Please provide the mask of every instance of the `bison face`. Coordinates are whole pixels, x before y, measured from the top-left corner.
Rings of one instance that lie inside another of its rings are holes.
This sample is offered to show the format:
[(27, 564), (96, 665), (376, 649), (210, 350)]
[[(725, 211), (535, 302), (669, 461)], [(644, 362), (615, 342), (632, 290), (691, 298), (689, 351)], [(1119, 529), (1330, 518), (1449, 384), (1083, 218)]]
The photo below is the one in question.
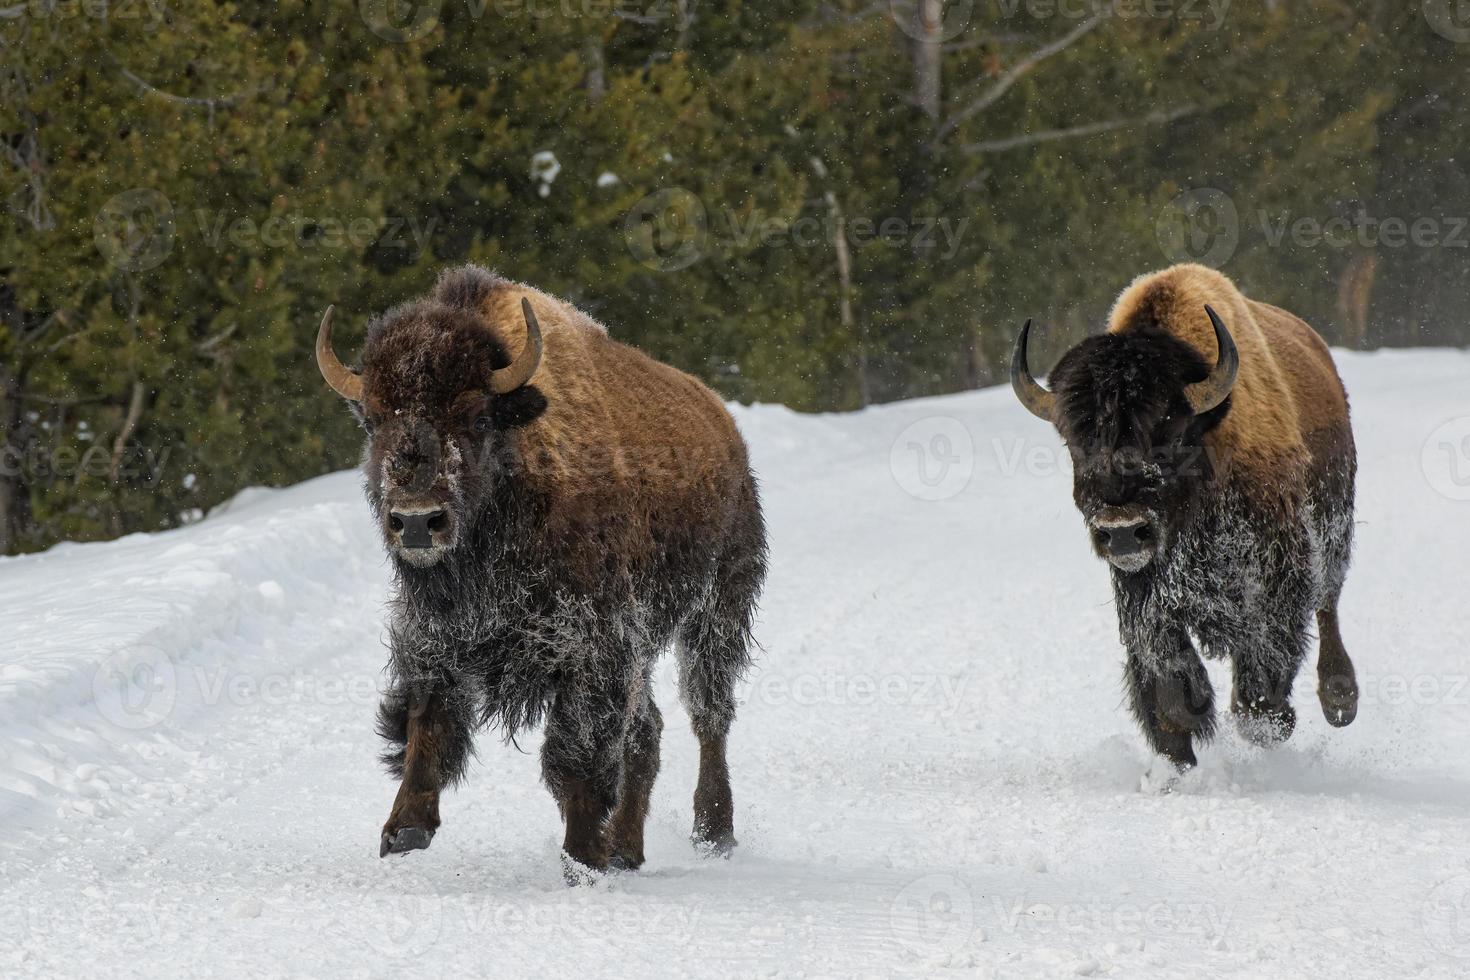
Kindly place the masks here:
[(342, 367), (330, 346), (331, 309), (323, 319), (318, 342), (318, 361), (329, 384), (347, 399), (368, 436), (364, 459), (367, 493), (389, 552), (402, 563), (419, 569), (435, 565), (464, 541), (489, 509), (489, 499), (501, 475), (514, 466), (511, 430), (540, 416), (547, 404), (541, 392), (528, 383), (541, 359), (541, 331), (528, 302), (523, 304), (528, 334), (522, 354), (511, 364), (502, 345), (474, 311), (425, 302), (393, 311), (371, 326), (361, 374)]
[(1163, 332), (1112, 333), (1086, 339), (1065, 354), (1051, 375), (1050, 392), (1033, 379), (1025, 362), (1029, 321), (1020, 336), (1012, 366), (1012, 384), (1023, 405), (1055, 424), (1066, 443), (1074, 464), (1073, 499), (1085, 519), (1095, 552), (1121, 574), (1140, 573), (1167, 552), (1213, 474), (1213, 461), (1206, 452), (1205, 435), (1226, 416), (1239, 358), (1228, 332), (1213, 310), (1206, 308), (1214, 325), (1220, 354), (1212, 371), (1188, 345)]
[(1203, 449), (1203, 428), (1166, 415), (1143, 434), (1111, 443), (1103, 432), (1074, 432), (1066, 437), (1074, 466), (1073, 499), (1086, 522), (1095, 552), (1124, 574), (1142, 571), (1167, 549), (1198, 498), (1200, 488), (1209, 475), (1209, 461)]

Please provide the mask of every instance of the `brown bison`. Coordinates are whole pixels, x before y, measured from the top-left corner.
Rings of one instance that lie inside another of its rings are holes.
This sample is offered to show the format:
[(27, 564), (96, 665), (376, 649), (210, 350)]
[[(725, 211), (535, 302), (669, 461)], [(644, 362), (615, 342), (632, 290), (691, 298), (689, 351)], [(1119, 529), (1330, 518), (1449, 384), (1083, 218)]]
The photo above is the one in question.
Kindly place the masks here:
[(725, 740), (735, 711), (734, 687), (750, 662), (752, 615), (766, 569), (765, 527), (745, 445), (723, 403), (699, 381), (610, 339), (603, 327), (565, 302), (471, 265), (445, 273), (428, 297), (392, 309), (369, 323), (360, 372), (344, 367), (331, 348), (332, 310), (321, 321), (316, 354), (323, 378), (348, 401), (366, 431), (366, 491), (397, 577), (390, 615), (390, 689), (380, 708), (379, 731), (390, 745), (383, 760), (402, 782), (380, 841), (380, 855), (427, 847), (440, 824), (439, 793), (463, 778), (477, 728), (498, 724), (508, 737), (544, 720), (543, 776), (564, 818), (566, 870), (574, 880), (586, 869), (636, 868), (644, 862), (644, 822), (660, 756), (661, 715), (652, 697), (650, 673), (657, 655), (672, 642), (678, 649), (682, 695), (700, 745), (700, 770), (694, 800), (694, 839), (706, 850), (723, 852), (735, 844)]
[(1153, 747), (1183, 769), (1195, 764), (1194, 742), (1214, 734), (1213, 694), (1200, 656), (1229, 657), (1233, 665), (1232, 709), (1245, 734), (1262, 744), (1283, 740), (1295, 729), (1291, 687), (1306, 655), (1313, 613), (1320, 633), (1319, 698), (1327, 721), (1338, 727), (1352, 722), (1358, 701), (1354, 669), (1341, 641), (1336, 610), (1350, 558), (1356, 457), (1346, 397), (1326, 344), (1306, 323), (1279, 308), (1247, 299), (1225, 276), (1199, 265), (1181, 265), (1138, 279), (1118, 298), (1106, 334), (1085, 339), (1063, 355), (1043, 389), (1026, 366), (1029, 321), (1020, 333), (1012, 364), (1012, 387), (1025, 408), (1058, 427), (1074, 463), (1074, 497), (1099, 555), (1110, 562), (1132, 710)]

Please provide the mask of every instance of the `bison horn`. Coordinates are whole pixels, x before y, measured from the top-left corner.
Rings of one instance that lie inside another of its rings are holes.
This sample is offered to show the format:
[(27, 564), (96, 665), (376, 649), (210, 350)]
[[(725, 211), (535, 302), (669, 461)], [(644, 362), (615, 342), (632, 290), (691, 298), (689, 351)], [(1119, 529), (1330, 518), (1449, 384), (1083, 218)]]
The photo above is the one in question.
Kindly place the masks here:
[(1033, 414), (1046, 421), (1054, 421), (1054, 409), (1056, 396), (1036, 381), (1029, 370), (1027, 356), (1028, 337), (1032, 321), (1028, 318), (1021, 331), (1013, 355), (1011, 367), (1011, 381), (1014, 392), (1022, 404)]
[(515, 361), (508, 367), (491, 372), (490, 389), (496, 394), (507, 394), (520, 388), (530, 381), (538, 367), (543, 355), (543, 342), (539, 323), (529, 301), (522, 297), (522, 310), (527, 329), (527, 336), (524, 348)]
[(348, 368), (339, 360), (332, 347), (331, 338), (334, 306), (329, 306), (325, 312), (320, 325), (316, 346), (316, 355), (317, 363), (323, 377), (330, 387), (343, 397), (354, 402), (361, 402), (363, 398), (363, 383), (362, 376)]
[(1206, 305), (1205, 309), (1213, 325), (1218, 352), (1216, 364), (1208, 377), (1203, 381), (1186, 386), (1185, 397), (1196, 414), (1202, 414), (1210, 411), (1222, 404), (1230, 395), (1237, 379), (1240, 361), (1237, 348), (1229, 332), (1212, 307)]

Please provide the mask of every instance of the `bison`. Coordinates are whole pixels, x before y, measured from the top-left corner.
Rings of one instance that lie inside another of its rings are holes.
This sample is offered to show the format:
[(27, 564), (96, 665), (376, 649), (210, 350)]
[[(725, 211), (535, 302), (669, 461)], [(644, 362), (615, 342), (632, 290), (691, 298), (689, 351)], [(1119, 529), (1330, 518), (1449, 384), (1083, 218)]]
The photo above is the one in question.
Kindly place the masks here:
[(1329, 724), (1344, 727), (1355, 718), (1358, 692), (1353, 667), (1339, 633), (1338, 603), (1351, 555), (1356, 457), (1346, 395), (1326, 344), (1306, 323), (1284, 310), (1248, 299), (1223, 275), (1199, 265), (1180, 265), (1138, 279), (1123, 292), (1112, 312), (1107, 333), (1080, 341), (1060, 359), (1044, 388), (1027, 369), (1028, 321), (1019, 334), (1010, 371), (1014, 392), (1029, 411), (1057, 426), (1075, 466), (1073, 495), (1098, 555), (1110, 563), (1131, 709), (1152, 747), (1182, 771), (1196, 765), (1195, 746), (1215, 732), (1214, 697), (1200, 654), (1232, 661), (1232, 711), (1243, 734), (1262, 745), (1283, 741), (1295, 728), (1290, 692), (1308, 650), (1312, 614), (1320, 636), (1319, 701)]
[(636, 869), (644, 862), (644, 822), (660, 758), (661, 716), (652, 696), (650, 671), (663, 648), (677, 646), (681, 693), (699, 743), (699, 775), (694, 797), (694, 842), (708, 852), (726, 853), (735, 843), (725, 740), (735, 712), (735, 686), (750, 662), (752, 617), (768, 564), (762, 511), (745, 444), (723, 403), (698, 380), (611, 339), (603, 326), (565, 302), (477, 267), (448, 270), (426, 298), (401, 305), (370, 321), (360, 372), (342, 365), (331, 347), (332, 309), (320, 321), (316, 352), (320, 372), (365, 428), (365, 491), (391, 560), (396, 583), (389, 609), (389, 686), (380, 707), (378, 730), (388, 744), (382, 760), (402, 782), (380, 839), (380, 856), (428, 847), (440, 824), (440, 791), (463, 780), (477, 729), (498, 725), (508, 737), (544, 721), (543, 776), (565, 824), (563, 863), (571, 881), (611, 868)]

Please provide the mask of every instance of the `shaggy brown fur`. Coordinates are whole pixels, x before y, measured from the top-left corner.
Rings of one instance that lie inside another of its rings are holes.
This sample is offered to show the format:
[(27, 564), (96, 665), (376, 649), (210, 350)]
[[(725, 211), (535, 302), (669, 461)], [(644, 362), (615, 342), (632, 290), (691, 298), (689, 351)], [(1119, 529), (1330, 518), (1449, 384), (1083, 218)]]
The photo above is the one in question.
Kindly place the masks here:
[[(649, 523), (660, 512), (676, 521), (697, 516), (691, 510), (706, 506), (711, 493), (737, 493), (749, 470), (744, 444), (728, 411), (713, 392), (690, 376), (611, 339), (603, 326), (573, 307), (523, 284), (508, 282), (486, 292), (480, 306), (485, 319), (514, 359), (526, 343), (520, 300), (528, 297), (541, 321), (545, 345), (543, 364), (531, 381), (545, 396), (549, 407), (537, 421), (516, 431), (516, 450), (528, 468), (526, 476), (550, 503), (548, 536), (567, 539), (599, 525), (598, 553), (582, 571), (590, 576), (606, 573), (602, 559), (611, 553), (627, 563), (644, 564), (658, 545)], [(601, 518), (611, 510), (625, 516), (612, 528)]]

